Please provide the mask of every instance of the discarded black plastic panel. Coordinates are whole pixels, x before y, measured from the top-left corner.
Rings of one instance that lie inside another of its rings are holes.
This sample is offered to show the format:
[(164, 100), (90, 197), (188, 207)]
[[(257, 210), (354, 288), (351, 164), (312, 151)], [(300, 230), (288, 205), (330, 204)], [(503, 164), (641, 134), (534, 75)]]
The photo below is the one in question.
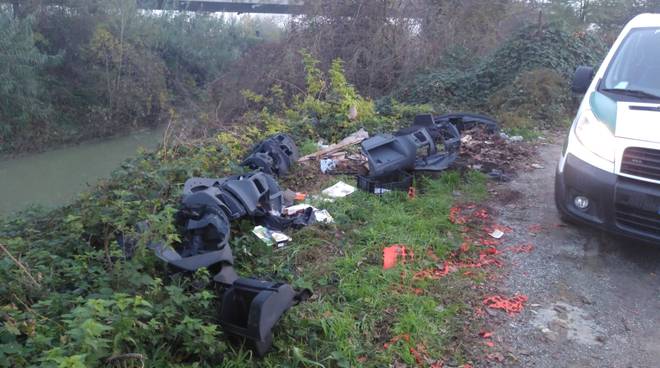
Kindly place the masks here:
[(243, 161), (242, 166), (246, 166), (253, 170), (260, 170), (267, 174), (278, 176), (285, 176), (289, 171), (291, 166), (299, 157), (299, 151), (293, 139), (288, 134), (277, 134), (262, 141), (255, 146), (247, 157)]
[(257, 355), (262, 356), (267, 353), (272, 344), (272, 329), (286, 311), (296, 303), (296, 293), (290, 285), (246, 278), (239, 278), (225, 291), (220, 312), (220, 323), (226, 333), (239, 337), (247, 338), (252, 344)]
[(311, 212), (298, 217), (284, 218), (280, 215), (283, 204), (283, 194), (277, 182), (271, 175), (259, 171), (248, 174), (215, 179), (211, 178), (190, 178), (184, 185), (181, 210), (177, 213), (177, 221), (184, 234), (182, 243), (175, 250), (160, 243), (153, 243), (149, 246), (159, 258), (180, 269), (191, 271), (204, 267), (217, 271), (213, 279), (224, 289), (223, 302), (221, 312), (221, 326), (230, 334), (250, 340), (256, 353), (261, 356), (268, 351), (272, 343), (272, 328), (286, 311), (300, 299), (294, 290), (290, 285), (244, 278), (239, 278), (234, 268), (234, 261), (231, 249), (228, 243), (230, 234), (230, 221), (249, 215), (258, 222), (275, 224), (284, 228), (288, 226), (302, 226), (309, 222)]
[(499, 132), (499, 123), (493, 118), (485, 115), (470, 113), (454, 113), (450, 114), (438, 115), (433, 117), (434, 121), (438, 123), (444, 123), (442, 122), (450, 123), (456, 127), (460, 132), (471, 129), (480, 125), (484, 127), (489, 133), (493, 134)]
[(401, 130), (393, 134), (383, 134), (377, 135), (362, 142), (362, 151), (368, 159), (369, 169), (369, 177), (376, 178), (392, 175), (399, 171), (441, 171), (446, 169), (457, 157), (460, 144), (460, 135), (456, 127), (450, 123), (436, 122), (431, 114), (426, 115), (420, 115), (416, 117), (412, 126)]
[(413, 168), (416, 156), (416, 151), (418, 146), (411, 142), (407, 136), (397, 137), (391, 134), (380, 134), (363, 141), (361, 144), (363, 152), (368, 159), (369, 171), (369, 175), (373, 177), (378, 177), (387, 175), (400, 170), (409, 170)]

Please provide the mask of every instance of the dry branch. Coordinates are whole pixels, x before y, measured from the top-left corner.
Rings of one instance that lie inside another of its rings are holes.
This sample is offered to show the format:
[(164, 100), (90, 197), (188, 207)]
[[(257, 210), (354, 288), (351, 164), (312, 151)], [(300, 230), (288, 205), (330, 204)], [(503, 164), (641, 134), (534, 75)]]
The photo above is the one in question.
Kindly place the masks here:
[(30, 280), (32, 282), (38, 287), (40, 288), (41, 286), (39, 282), (34, 278), (25, 265), (12, 255), (6, 247), (2, 244), (0, 244), (0, 250), (2, 250), (23, 272)]
[(366, 139), (369, 138), (369, 134), (364, 129), (360, 129), (360, 130), (352, 134), (345, 138), (341, 141), (336, 144), (331, 145), (312, 154), (301, 157), (298, 161), (303, 162), (311, 160), (317, 160), (342, 150), (347, 147), (360, 143)]

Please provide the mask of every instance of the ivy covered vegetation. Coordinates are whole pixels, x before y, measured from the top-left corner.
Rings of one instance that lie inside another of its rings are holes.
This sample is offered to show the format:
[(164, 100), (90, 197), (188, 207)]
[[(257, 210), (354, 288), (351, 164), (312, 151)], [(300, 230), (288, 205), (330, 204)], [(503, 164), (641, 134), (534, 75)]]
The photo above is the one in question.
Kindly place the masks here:
[(545, 128), (562, 123), (567, 119), (571, 105), (569, 82), (577, 65), (598, 66), (606, 51), (605, 44), (593, 34), (582, 32), (572, 32), (558, 24), (546, 25), (532, 25), (522, 28), (492, 53), (467, 70), (445, 68), (420, 75), (406, 86), (402, 87), (395, 95), (403, 101), (432, 104), (436, 109), (476, 110), (493, 113), (501, 118), (506, 127)]

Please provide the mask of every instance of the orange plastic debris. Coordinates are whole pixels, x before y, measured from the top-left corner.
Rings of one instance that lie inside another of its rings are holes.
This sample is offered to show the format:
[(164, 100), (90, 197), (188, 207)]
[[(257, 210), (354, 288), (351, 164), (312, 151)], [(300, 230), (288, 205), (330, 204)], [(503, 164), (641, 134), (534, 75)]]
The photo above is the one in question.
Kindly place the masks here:
[(409, 350), (415, 359), (416, 363), (421, 366), (423, 366), (424, 362), (424, 358), (423, 360), (421, 353), (414, 348), (415, 347), (410, 347)]
[(485, 344), (490, 347), (494, 347), (495, 346), (494, 342), (490, 341), (486, 341)]
[(510, 315), (514, 315), (522, 311), (524, 306), (528, 299), (528, 297), (524, 295), (516, 295), (512, 298), (508, 298), (496, 295), (495, 296), (491, 296), (484, 299), (483, 304), (492, 309), (500, 309), (506, 311)]
[(304, 201), (306, 199), (307, 195), (306, 193), (296, 192), (295, 195), (294, 200), (297, 201)]
[(473, 217), (478, 218), (484, 220), (489, 218), (489, 215), (487, 210), (485, 209), (479, 209), (472, 214)]
[(445, 276), (449, 274), (450, 270), (450, 262), (446, 261), (445, 260), (443, 269), (436, 268), (432, 269), (428, 269), (417, 272), (413, 277), (413, 279), (426, 279), (424, 278), (438, 279)]
[(486, 246), (495, 246), (500, 245), (500, 241), (496, 239), (480, 239), (480, 241), (481, 245)]
[(480, 336), (483, 338), (490, 338), (492, 336), (492, 332), (484, 331), (483, 331), (479, 333), (479, 337)]
[(530, 253), (534, 248), (535, 247), (531, 244), (523, 244), (525, 245), (511, 246), (507, 248), (507, 249), (512, 252), (517, 253)]
[(467, 221), (466, 217), (465, 217), (461, 215), (462, 210), (459, 206), (455, 206), (450, 209), (449, 218), (450, 222), (454, 223), (455, 224), (465, 224)]
[(397, 260), (400, 255), (404, 264), (406, 258), (414, 258), (414, 253), (410, 250), (408, 250), (404, 245), (396, 244), (389, 247), (383, 248), (383, 269), (389, 269), (393, 267), (397, 264)]
[(401, 340), (408, 342), (410, 341), (410, 335), (408, 334), (401, 334), (403, 335), (399, 335), (395, 336), (388, 341), (390, 342), (388, 342), (383, 345), (384, 349), (388, 349), (391, 345)]

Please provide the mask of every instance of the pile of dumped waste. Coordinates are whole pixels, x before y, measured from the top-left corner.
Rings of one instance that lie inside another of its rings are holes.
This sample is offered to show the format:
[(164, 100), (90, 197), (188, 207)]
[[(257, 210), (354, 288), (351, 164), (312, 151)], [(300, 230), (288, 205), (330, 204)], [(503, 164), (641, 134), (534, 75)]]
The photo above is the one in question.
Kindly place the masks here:
[(494, 134), (481, 127), (475, 127), (467, 131), (464, 131), (461, 139), (460, 160), (460, 165), (482, 172), (495, 180), (506, 181), (510, 178), (512, 174), (528, 165), (527, 159), (533, 156), (535, 148), (531, 145), (524, 143), (522, 136), (508, 136), (504, 133)]
[[(175, 270), (192, 272), (205, 267), (214, 274), (213, 279), (222, 295), (219, 321), (227, 335), (248, 340), (258, 355), (264, 355), (272, 345), (272, 329), (284, 313), (292, 306), (307, 299), (311, 294), (310, 290), (294, 290), (292, 285), (238, 276), (234, 266), (234, 258), (229, 243), (232, 222), (242, 219), (251, 219), (255, 225), (252, 233), (268, 245), (281, 247), (292, 239), (283, 232), (289, 228), (298, 229), (312, 224), (334, 222), (331, 214), (306, 202), (308, 195), (281, 188), (277, 179), (291, 174), (295, 163), (315, 166), (324, 174), (347, 173), (356, 174), (358, 188), (379, 195), (395, 190), (406, 191), (414, 197), (413, 178), (414, 173), (445, 171), (462, 155), (466, 155), (472, 167), (492, 161), (493, 165), (501, 165), (509, 159), (497, 150), (505, 138), (499, 134), (497, 123), (488, 117), (468, 114), (439, 115), (418, 115), (410, 126), (393, 133), (381, 134), (370, 137), (366, 131), (360, 130), (334, 145), (324, 147), (314, 154), (301, 157), (293, 139), (285, 134), (277, 134), (258, 143), (243, 160), (242, 166), (252, 171), (222, 178), (190, 178), (185, 183), (179, 209), (175, 218), (181, 241), (173, 247), (167, 246), (165, 241), (150, 241), (146, 246)], [(339, 182), (319, 193), (325, 200), (334, 200), (351, 194), (356, 188), (343, 182)], [(118, 241), (127, 256), (131, 257), (139, 243), (137, 239), (119, 237)], [(138, 233), (147, 232), (151, 224), (145, 221), (137, 224)], [(470, 133), (461, 137), (461, 131)]]

